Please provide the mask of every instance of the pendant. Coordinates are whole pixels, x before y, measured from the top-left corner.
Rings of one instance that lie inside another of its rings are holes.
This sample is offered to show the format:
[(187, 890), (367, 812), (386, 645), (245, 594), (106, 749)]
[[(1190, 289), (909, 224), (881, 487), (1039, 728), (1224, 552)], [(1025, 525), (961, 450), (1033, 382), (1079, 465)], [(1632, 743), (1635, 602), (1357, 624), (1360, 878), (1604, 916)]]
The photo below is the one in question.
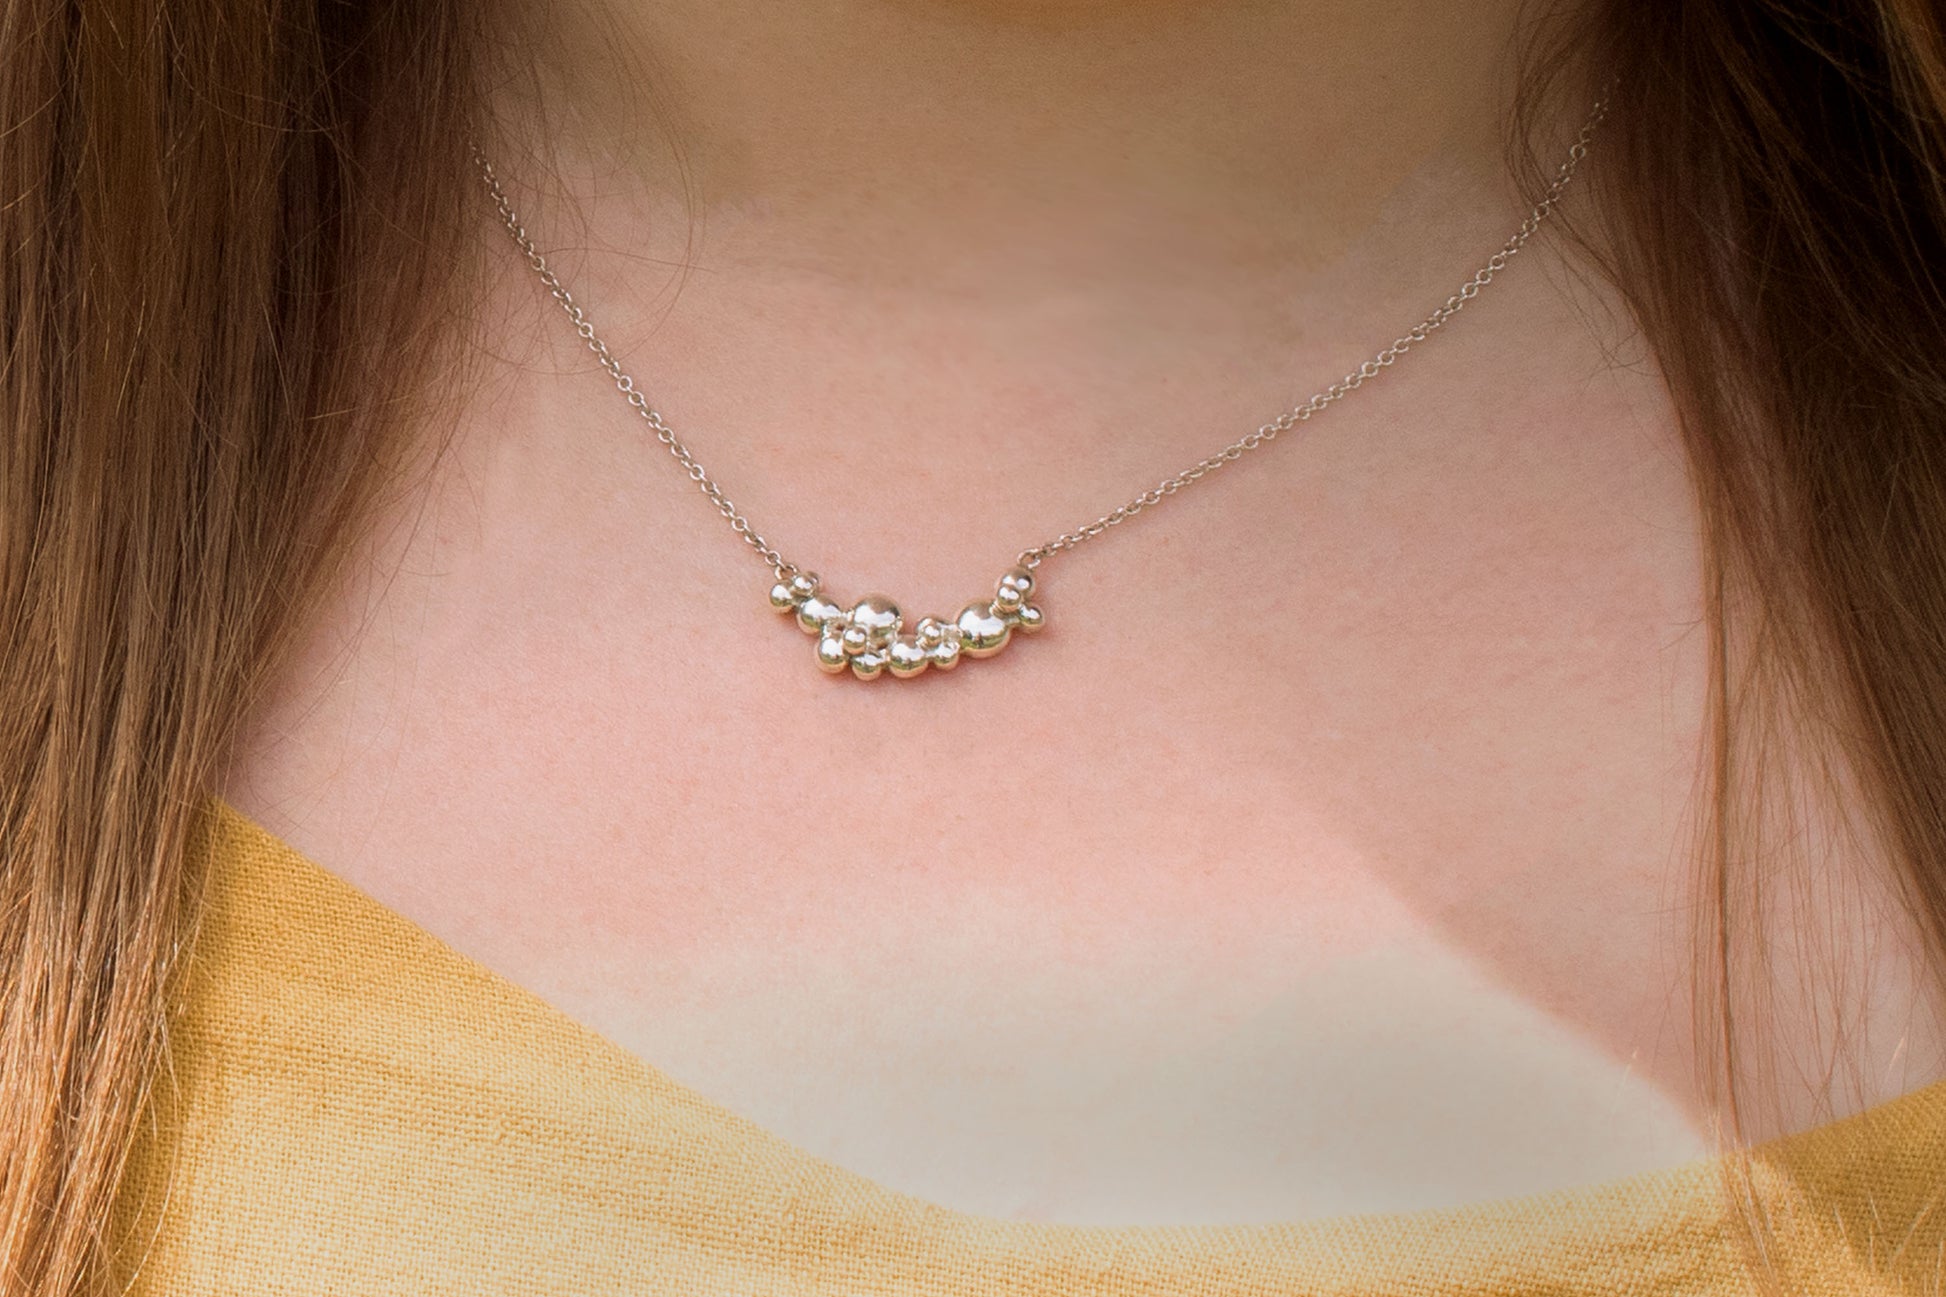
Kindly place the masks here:
[(969, 603), (951, 623), (929, 616), (921, 618), (907, 637), (899, 606), (884, 595), (868, 594), (848, 608), (824, 596), (818, 575), (800, 571), (771, 587), (770, 603), (777, 612), (792, 614), (802, 630), (817, 637), (816, 658), (821, 669), (833, 675), (848, 671), (863, 680), (888, 672), (898, 678), (916, 677), (928, 668), (952, 670), (962, 657), (988, 657), (1005, 648), (1015, 630), (1033, 633), (1045, 624), (1041, 609), (1026, 602), (1036, 583), (1028, 568), (1016, 565), (1001, 577), (991, 601)]

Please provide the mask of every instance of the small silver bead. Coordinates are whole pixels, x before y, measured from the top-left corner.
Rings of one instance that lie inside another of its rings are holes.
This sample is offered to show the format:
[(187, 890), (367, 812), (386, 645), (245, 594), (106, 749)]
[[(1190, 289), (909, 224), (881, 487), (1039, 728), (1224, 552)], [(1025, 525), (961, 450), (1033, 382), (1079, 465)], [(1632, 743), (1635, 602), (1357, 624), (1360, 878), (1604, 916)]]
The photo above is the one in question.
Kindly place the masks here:
[(917, 623), (915, 634), (916, 642), (922, 647), (929, 649), (944, 641), (946, 628), (939, 620), (931, 616), (925, 616)]
[(798, 572), (792, 576), (787, 584), (795, 599), (808, 598), (820, 589), (820, 579), (816, 573)]
[(1037, 605), (1028, 605), (1021, 608), (1016, 617), (1016, 624), (1021, 631), (1032, 632), (1040, 630), (1043, 626), (1045, 621), (1043, 611)]
[(855, 656), (863, 653), (872, 647), (870, 635), (864, 627), (854, 623), (846, 626), (840, 636), (842, 647), (847, 654)]
[(958, 665), (962, 651), (960, 638), (955, 634), (926, 650), (933, 666), (939, 670), (951, 670)]
[(1013, 589), (1017, 591), (1023, 600), (1032, 593), (1035, 586), (1035, 579), (1031, 571), (1026, 567), (1017, 565), (1003, 574), (998, 583), (997, 590)]
[(884, 671), (888, 663), (887, 655), (883, 651), (872, 650), (853, 656), (850, 660), (851, 669), (854, 675), (861, 679), (873, 679)]
[(794, 612), (798, 600), (787, 583), (780, 582), (772, 586), (769, 596), (771, 607), (780, 612)]
[(907, 678), (924, 672), (930, 661), (928, 650), (914, 642), (900, 639), (892, 642), (885, 651), (888, 660), (887, 665), (893, 676)]
[(1017, 613), (1024, 604), (1025, 596), (1023, 592), (1015, 588), (1003, 584), (997, 591), (992, 605), (995, 611), (1003, 615)]
[(843, 671), (848, 664), (849, 659), (839, 638), (827, 634), (818, 641), (816, 653), (819, 666), (828, 673), (837, 673)]
[(831, 622), (844, 618), (845, 609), (819, 595), (814, 594), (805, 598), (798, 606), (797, 619), (800, 627), (808, 633), (818, 633), (828, 628)]
[(991, 605), (976, 602), (966, 606), (955, 621), (962, 637), (962, 650), (967, 656), (984, 657), (997, 652), (1006, 645), (1011, 633), (1011, 626), (1005, 618), (996, 614)]

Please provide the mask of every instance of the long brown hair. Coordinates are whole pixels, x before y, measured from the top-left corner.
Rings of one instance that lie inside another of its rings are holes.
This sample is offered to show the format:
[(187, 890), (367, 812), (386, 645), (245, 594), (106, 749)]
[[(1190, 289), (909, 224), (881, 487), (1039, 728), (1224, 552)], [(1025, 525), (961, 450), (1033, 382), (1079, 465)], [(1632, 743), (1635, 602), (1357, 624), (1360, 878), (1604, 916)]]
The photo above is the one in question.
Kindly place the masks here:
[[(402, 427), (438, 402), (417, 375), (442, 375), (470, 280), (458, 257), (474, 195), (458, 141), (480, 126), (487, 47), (481, 13), (459, 0), (89, 0), (14, 0), (0, 8), (0, 658), (0, 1290), (53, 1297), (113, 1287), (108, 1226), (130, 1136), (165, 1047), (170, 966), (192, 934), (198, 880), (186, 875), (183, 849), (217, 762), (295, 628), (328, 588), (376, 497), (403, 469)], [(1591, 0), (1527, 81), (1525, 123), (1574, 66), (1617, 77), (1591, 177), (1601, 190), (1588, 245), (1621, 288), (1668, 374), (1704, 506), (1716, 608), (1715, 834), (1707, 885), (1721, 903), (1764, 818), (1763, 699), (1827, 719), (1905, 896), (1946, 967), (1946, 29), (1933, 0), (1691, 0), (1665, 6)], [(1747, 643), (1729, 635), (1731, 607), (1755, 609)], [(1729, 920), (1702, 947), (1729, 950)]]
[(1523, 87), (1524, 130), (1543, 120), (1549, 77), (1578, 66), (1609, 80), (1611, 109), (1592, 181), (1601, 190), (1579, 242), (1621, 292), (1651, 345), (1674, 398), (1706, 529), (1713, 727), (1697, 939), (1698, 1049), (1718, 1070), (1709, 1080), (1734, 1125), (1744, 1084), (1776, 1060), (1740, 1047), (1777, 1008), (1758, 933), (1786, 906), (1774, 894), (1805, 886), (1788, 866), (1814, 867), (1805, 806), (1833, 808), (1831, 853), (1882, 858), (1937, 974), (1946, 971), (1946, 13), (1932, 0), (1713, 0), (1662, 5), (1601, 0), (1578, 13)]
[(284, 638), (331, 577), (369, 498), (398, 468), (394, 439), (415, 394), (404, 375), (435, 371), (469, 193), (453, 156), (474, 111), (466, 4), (215, 0), (156, 5), (136, 0), (8, 0), (0, 19), (0, 689), (0, 1290), (63, 1295), (106, 1283), (108, 1222), (132, 1127), (162, 1047), (168, 968), (189, 931), (196, 880), (184, 876), (184, 843), (217, 759)]

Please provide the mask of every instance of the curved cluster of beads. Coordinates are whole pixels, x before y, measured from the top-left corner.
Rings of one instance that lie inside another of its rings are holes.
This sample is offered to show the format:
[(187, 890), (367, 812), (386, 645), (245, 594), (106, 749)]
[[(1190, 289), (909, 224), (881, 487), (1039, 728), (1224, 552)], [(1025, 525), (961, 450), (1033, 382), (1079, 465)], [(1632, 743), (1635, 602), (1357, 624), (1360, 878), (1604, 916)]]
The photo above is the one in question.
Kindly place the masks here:
[(848, 670), (860, 679), (870, 679), (886, 672), (901, 678), (916, 676), (930, 667), (948, 671), (963, 657), (986, 657), (998, 652), (1008, 643), (1014, 631), (1035, 632), (1045, 623), (1041, 609), (1026, 602), (1035, 582), (1028, 568), (1017, 565), (1000, 578), (991, 601), (969, 603), (951, 623), (929, 616), (920, 619), (908, 637), (898, 605), (883, 595), (869, 594), (848, 608), (825, 597), (816, 574), (799, 572), (773, 586), (769, 600), (776, 611), (792, 614), (800, 627), (817, 638), (816, 660), (824, 671), (835, 674)]

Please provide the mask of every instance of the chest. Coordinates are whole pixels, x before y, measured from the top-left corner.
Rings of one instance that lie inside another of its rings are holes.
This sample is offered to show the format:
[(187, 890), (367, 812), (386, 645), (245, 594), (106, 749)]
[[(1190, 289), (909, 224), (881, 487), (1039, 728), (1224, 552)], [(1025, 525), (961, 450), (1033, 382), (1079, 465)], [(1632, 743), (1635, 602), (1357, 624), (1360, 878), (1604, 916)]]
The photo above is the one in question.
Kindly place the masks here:
[(656, 1066), (821, 1156), (947, 1206), (1077, 1221), (1256, 1220), (1428, 1206), (1587, 1182), (1680, 1160), (1701, 1147), (1677, 1095), (1688, 1087), (1685, 921), (1672, 907), (1698, 747), (1704, 642), (1694, 630), (1698, 577), (1686, 488), (1672, 461), (1611, 438), (1605, 456), (1549, 438), (1512, 450), (1454, 440), (1449, 459), (1402, 451), (1381, 492), (1322, 458), (1307, 475), (1246, 479), (1041, 570), (1046, 631), (947, 675), (865, 683), (818, 673), (807, 640), (763, 607), (764, 580), (739, 552), (700, 559), (678, 514), (620, 571), (603, 545), (537, 547), (517, 524), (426, 530), (393, 581), (317, 632), (305, 671), (266, 710), (231, 784), (231, 798), (337, 874)]

